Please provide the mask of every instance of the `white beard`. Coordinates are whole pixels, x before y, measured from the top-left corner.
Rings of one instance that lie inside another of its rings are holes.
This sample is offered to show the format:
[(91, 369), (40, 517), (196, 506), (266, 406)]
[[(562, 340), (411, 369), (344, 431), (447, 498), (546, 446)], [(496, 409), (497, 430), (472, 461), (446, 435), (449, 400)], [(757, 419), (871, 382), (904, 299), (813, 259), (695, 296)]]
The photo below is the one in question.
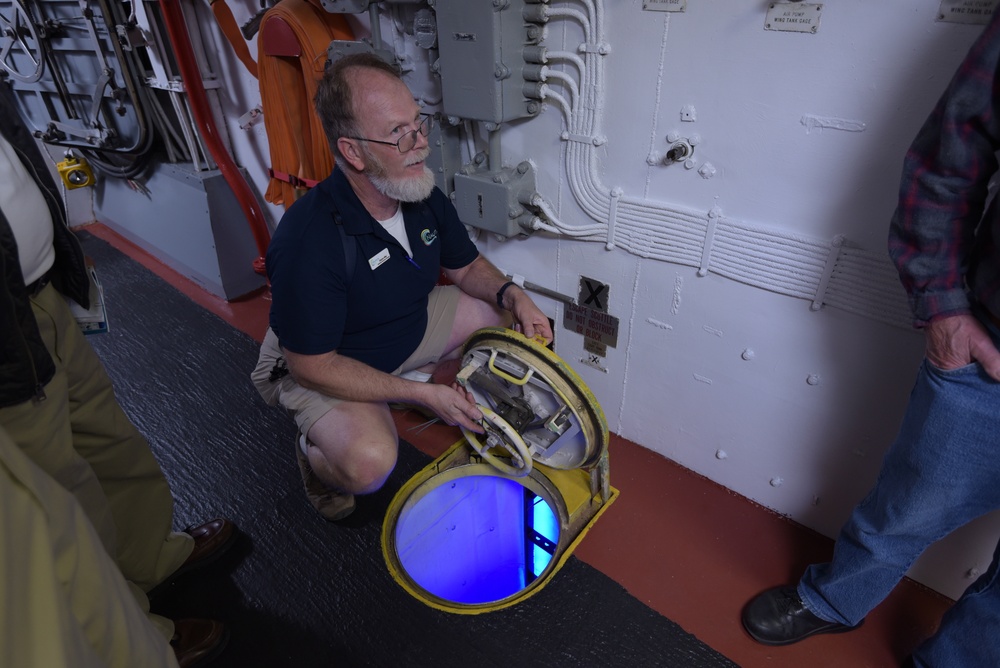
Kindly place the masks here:
[[(373, 154), (367, 151), (366, 160), (368, 164), (367, 175), (373, 186), (385, 196), (401, 202), (419, 202), (428, 198), (432, 192), (435, 185), (434, 173), (425, 164), (420, 175), (413, 177), (394, 179), (388, 177), (383, 163)], [(406, 164), (412, 164), (425, 160), (430, 151), (425, 151), (422, 156), (417, 155)]]

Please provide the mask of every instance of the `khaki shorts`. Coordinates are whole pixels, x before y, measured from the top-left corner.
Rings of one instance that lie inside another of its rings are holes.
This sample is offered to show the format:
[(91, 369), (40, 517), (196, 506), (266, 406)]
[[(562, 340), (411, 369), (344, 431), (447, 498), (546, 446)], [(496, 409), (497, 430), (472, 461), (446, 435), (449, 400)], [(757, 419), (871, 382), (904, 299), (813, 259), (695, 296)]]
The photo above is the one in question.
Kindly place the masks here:
[[(285, 361), (276, 336), (269, 327), (263, 341), (257, 365), (250, 378), (267, 405), (280, 405), (290, 411), (301, 433), (306, 434), (319, 419), (333, 408), (344, 401), (300, 386), (287, 372)], [(416, 349), (392, 374), (397, 375), (437, 361), (442, 357), (454, 324), (460, 293), (458, 286), (436, 286), (430, 294), (427, 308), (428, 322), (423, 338)]]

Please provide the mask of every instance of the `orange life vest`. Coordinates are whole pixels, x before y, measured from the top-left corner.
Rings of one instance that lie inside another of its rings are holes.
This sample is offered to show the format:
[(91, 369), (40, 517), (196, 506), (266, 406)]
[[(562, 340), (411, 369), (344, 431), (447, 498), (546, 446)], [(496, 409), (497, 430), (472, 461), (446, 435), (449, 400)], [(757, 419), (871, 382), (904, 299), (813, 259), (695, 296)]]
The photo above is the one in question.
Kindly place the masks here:
[(263, 198), (274, 204), (283, 204), (287, 209), (303, 189), (310, 188), (333, 172), (333, 156), (313, 104), (317, 84), (322, 77), (327, 48), (333, 40), (354, 40), (354, 35), (342, 14), (331, 14), (307, 0), (282, 0), (264, 15), (257, 40), (258, 50), (257, 63), (261, 102), (264, 112), (264, 126), (271, 152), (271, 179)]
[(258, 61), (254, 62), (224, 0), (212, 0), (212, 8), (219, 23), (241, 61), (258, 80), (265, 127), (270, 153), (269, 182), (265, 192), (265, 201), (289, 207), (302, 192), (328, 176), (333, 170), (334, 160), (321, 124), (313, 105), (317, 84), (323, 75), (329, 43), (334, 40), (354, 40), (353, 33), (343, 15), (326, 12), (319, 4), (320, 0), (282, 0), (264, 14), (258, 34)]
[(258, 76), (265, 126), (270, 148), (271, 178), (264, 197), (268, 202), (290, 206), (296, 198), (296, 191), (311, 187), (332, 173), (334, 160), (320, 121), (314, 109), (313, 102), (318, 82), (322, 78), (329, 44), (334, 40), (353, 40), (354, 36), (343, 15), (329, 13), (307, 0), (282, 0), (264, 15), (258, 38)]

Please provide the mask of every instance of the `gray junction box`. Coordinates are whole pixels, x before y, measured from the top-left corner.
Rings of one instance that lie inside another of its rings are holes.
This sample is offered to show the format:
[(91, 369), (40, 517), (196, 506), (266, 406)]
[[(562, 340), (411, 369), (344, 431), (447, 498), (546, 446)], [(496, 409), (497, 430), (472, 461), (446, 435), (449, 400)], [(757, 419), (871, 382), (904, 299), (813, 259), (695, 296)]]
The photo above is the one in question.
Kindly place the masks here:
[(457, 173), (454, 178), (455, 191), (453, 197), (458, 214), (463, 223), (508, 237), (528, 233), (527, 222), (534, 216), (521, 204), (528, 201), (535, 192), (535, 172), (530, 162), (522, 162), (515, 168), (504, 169), (498, 172)]
[[(527, 98), (524, 93), (524, 46), (538, 41), (541, 31), (540, 27), (525, 20), (525, 0), (499, 0), (493, 3), (465, 0), (437, 0), (435, 4), (438, 32), (438, 44), (442, 82), (443, 110), (445, 114), (466, 119), (498, 123), (536, 115), (540, 106), (538, 102)], [(533, 40), (531, 33), (538, 33)]]

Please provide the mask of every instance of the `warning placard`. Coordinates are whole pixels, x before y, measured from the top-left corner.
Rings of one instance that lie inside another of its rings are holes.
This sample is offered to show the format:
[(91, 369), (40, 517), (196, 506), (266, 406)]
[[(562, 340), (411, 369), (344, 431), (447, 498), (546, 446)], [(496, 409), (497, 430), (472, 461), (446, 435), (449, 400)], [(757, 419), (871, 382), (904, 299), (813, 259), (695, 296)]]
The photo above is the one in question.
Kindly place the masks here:
[(564, 311), (564, 328), (582, 335), (586, 338), (616, 349), (620, 319), (607, 313), (603, 313), (588, 307), (569, 304)]

